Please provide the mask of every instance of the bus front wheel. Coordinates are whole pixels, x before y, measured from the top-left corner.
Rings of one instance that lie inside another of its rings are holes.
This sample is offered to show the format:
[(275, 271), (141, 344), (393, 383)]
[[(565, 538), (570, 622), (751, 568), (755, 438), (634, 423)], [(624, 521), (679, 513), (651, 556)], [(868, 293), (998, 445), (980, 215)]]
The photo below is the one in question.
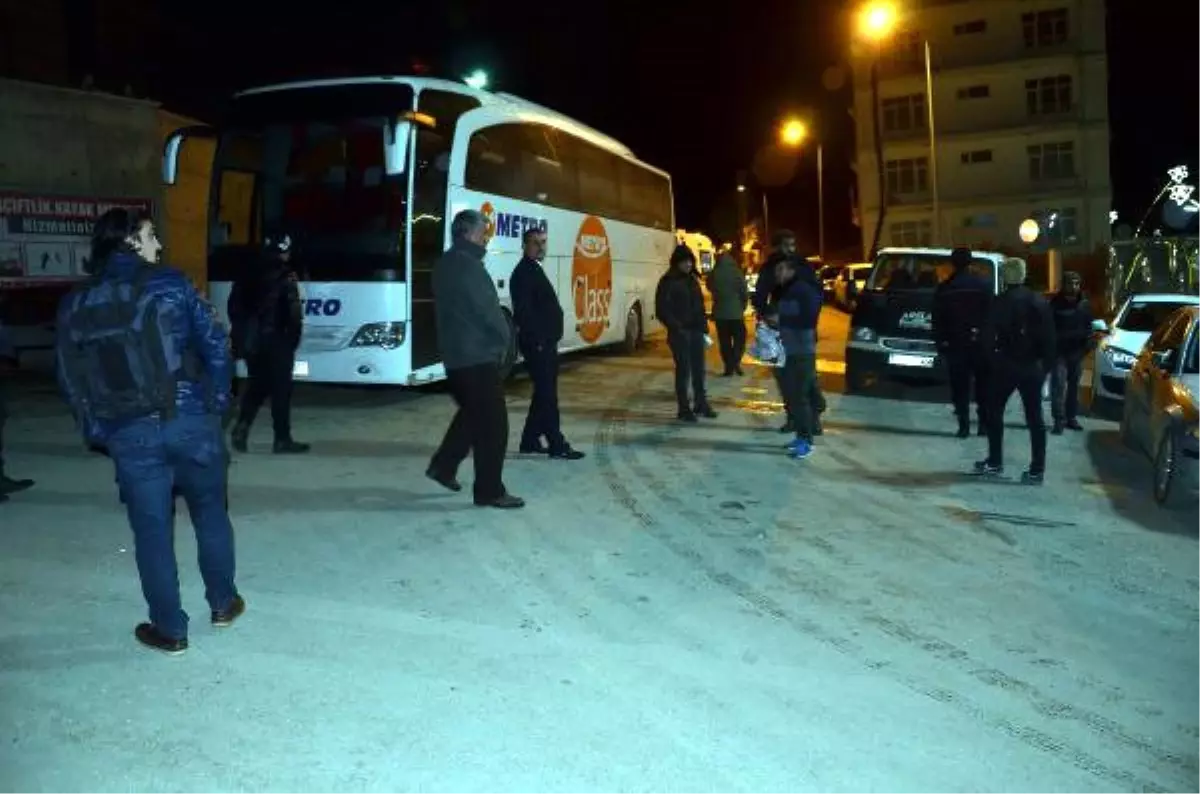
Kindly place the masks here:
[(622, 345), (624, 352), (631, 354), (635, 353), (640, 347), (643, 339), (641, 309), (639, 304), (634, 304), (629, 311), (626, 322), (624, 339)]

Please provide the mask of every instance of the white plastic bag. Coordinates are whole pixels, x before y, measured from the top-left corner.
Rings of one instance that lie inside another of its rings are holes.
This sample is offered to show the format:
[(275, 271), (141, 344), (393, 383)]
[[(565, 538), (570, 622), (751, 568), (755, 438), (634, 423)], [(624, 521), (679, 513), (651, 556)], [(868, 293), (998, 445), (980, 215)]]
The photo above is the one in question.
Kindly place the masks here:
[(774, 367), (780, 367), (784, 365), (786, 356), (779, 332), (764, 323), (759, 323), (755, 330), (754, 338), (749, 347), (748, 354), (763, 365)]

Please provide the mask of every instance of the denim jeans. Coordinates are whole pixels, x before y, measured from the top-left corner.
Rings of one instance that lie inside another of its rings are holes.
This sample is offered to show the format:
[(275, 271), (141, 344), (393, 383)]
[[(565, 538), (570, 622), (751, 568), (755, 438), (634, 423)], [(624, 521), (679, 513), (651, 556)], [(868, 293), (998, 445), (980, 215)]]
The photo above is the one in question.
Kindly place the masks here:
[(237, 593), (234, 583), (235, 565), (232, 527), (226, 507), (226, 458), (219, 416), (182, 415), (168, 420), (145, 417), (121, 428), (109, 437), (106, 444), (115, 466), (118, 485), (123, 496), (135, 542), (136, 559), (144, 596), (148, 604), (150, 621), (165, 637), (186, 638), (188, 617), (181, 605), (173, 533), (174, 492), (183, 495), (196, 533), (199, 566), (206, 589), (206, 598), (213, 612), (227, 609)]

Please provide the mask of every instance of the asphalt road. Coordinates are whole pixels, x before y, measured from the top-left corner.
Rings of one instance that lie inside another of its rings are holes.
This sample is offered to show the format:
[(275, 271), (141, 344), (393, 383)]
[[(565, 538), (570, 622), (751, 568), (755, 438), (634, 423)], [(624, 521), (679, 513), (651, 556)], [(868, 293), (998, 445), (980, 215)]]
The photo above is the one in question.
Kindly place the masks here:
[[(193, 615), (191, 649), (178, 659), (139, 649), (131, 630), (144, 615), (127, 528), (106, 460), (84, 453), (48, 382), (18, 380), (6, 450), (12, 473), (39, 481), (0, 509), (0, 789), (29, 791), (324, 790), (822, 790), (1193, 791), (1198, 789), (1197, 513), (1163, 512), (1149, 498), (1149, 464), (1119, 447), (1114, 424), (1086, 419), (1086, 432), (1051, 439), (1047, 484), (1039, 489), (963, 476), (984, 444), (952, 438), (953, 418), (939, 390), (902, 388), (876, 398), (841, 395), (837, 363), (845, 316), (824, 313), (822, 380), (829, 393), (828, 431), (808, 462), (788, 461), (781, 449), (779, 402), (767, 371), (710, 381), (719, 419), (694, 427), (675, 423), (669, 361), (660, 344), (631, 357), (601, 352), (572, 358), (560, 384), (566, 433), (589, 458), (571, 464), (511, 455), (505, 479), (530, 505), (519, 514), (481, 510), (427, 482), (421, 475), (452, 411), (443, 393), (303, 387), (296, 410), (297, 436), (315, 444), (308, 458), (273, 458), (266, 415), (231, 474), (241, 587), (250, 611), (232, 630), (209, 630), (188, 520), (181, 516), (177, 544), (185, 604)], [(1008, 465), (1019, 472), (1028, 448), (1012, 405)], [(520, 378), (509, 389), (514, 445), (529, 393)]]

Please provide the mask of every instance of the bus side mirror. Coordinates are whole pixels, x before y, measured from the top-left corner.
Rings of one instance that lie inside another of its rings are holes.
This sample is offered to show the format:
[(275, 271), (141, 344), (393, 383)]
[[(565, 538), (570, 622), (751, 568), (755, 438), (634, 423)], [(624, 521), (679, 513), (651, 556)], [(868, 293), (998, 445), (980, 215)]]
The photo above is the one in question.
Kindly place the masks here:
[(411, 139), (412, 122), (404, 119), (397, 119), (388, 121), (384, 128), (383, 135), (385, 173), (389, 176), (399, 176), (405, 173), (407, 164), (409, 143)]
[(180, 152), (187, 138), (207, 138), (211, 139), (216, 137), (216, 129), (205, 125), (199, 125), (175, 130), (167, 138), (164, 145), (162, 168), (162, 182), (168, 186), (177, 184), (178, 174), (178, 161)]

